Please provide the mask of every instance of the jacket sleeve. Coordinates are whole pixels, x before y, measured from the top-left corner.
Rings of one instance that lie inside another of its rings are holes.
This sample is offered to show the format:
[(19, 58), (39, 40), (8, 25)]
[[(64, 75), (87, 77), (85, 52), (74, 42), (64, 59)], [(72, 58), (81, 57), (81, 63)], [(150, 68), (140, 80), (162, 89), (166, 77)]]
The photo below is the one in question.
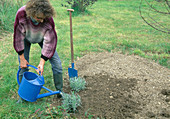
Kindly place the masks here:
[(14, 27), (13, 43), (14, 48), (19, 55), (21, 55), (24, 51), (24, 44), (25, 34), (25, 30), (23, 22), (22, 21), (24, 20), (19, 20), (19, 15), (18, 14), (20, 13), (18, 13), (15, 20)]
[(51, 17), (50, 22), (51, 28), (47, 30), (44, 36), (44, 38), (42, 50), (41, 52), (42, 54), (41, 53), (41, 58), (45, 59), (46, 61), (52, 57), (53, 56), (56, 49), (57, 41), (57, 34), (56, 34), (54, 22), (52, 18)]

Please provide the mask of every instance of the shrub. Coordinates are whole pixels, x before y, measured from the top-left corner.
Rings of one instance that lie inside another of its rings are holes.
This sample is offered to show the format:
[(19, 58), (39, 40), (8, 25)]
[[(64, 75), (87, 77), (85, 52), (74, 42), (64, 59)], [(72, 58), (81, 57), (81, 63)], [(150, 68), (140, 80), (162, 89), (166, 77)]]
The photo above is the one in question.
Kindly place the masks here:
[(64, 1), (68, 4), (66, 5), (62, 4), (62, 6), (69, 7), (67, 6), (72, 6), (70, 7), (76, 11), (80, 12), (84, 12), (88, 6), (92, 6), (97, 0), (66, 0), (68, 1)]
[(64, 93), (63, 94), (63, 99), (62, 104), (63, 102), (62, 106), (65, 107), (63, 108), (69, 112), (74, 112), (78, 109), (76, 108), (81, 105), (81, 99), (79, 95), (74, 93), (73, 91), (71, 94), (71, 95)]
[(70, 85), (71, 89), (77, 92), (79, 92), (81, 90), (85, 89), (86, 82), (85, 79), (84, 79), (80, 77), (77, 78), (76, 76), (75, 78), (71, 78), (69, 79), (70, 83)]

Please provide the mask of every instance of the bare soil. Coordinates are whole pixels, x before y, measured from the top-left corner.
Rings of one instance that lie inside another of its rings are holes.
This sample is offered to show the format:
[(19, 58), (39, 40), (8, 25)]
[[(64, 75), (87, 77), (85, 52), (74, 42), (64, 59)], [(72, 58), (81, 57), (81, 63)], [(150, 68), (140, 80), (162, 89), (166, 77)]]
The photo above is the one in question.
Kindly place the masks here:
[[(117, 53), (109, 53), (106, 52), (97, 54), (93, 53), (84, 56), (75, 62), (77, 70), (78, 70), (79, 76), (84, 77), (87, 83), (86, 88), (78, 93), (81, 96), (82, 106), (78, 108), (78, 112), (73, 115), (79, 119), (89, 118), (84, 114), (88, 112), (88, 115), (93, 115), (94, 119), (100, 118), (101, 119), (130, 119), (128, 118), (137, 119), (147, 119), (151, 118), (156, 119), (170, 119), (170, 70), (154, 62), (138, 56), (130, 55), (125, 55)], [(69, 82), (66, 78), (64, 81), (64, 92), (68, 93), (71, 91), (69, 87)]]

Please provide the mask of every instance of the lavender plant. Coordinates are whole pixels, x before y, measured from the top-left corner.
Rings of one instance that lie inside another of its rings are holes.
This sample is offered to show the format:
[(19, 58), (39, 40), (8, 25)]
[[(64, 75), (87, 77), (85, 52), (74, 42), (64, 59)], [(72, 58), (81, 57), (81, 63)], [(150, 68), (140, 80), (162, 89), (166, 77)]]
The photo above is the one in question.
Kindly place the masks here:
[(65, 93), (63, 93), (63, 97), (62, 104), (63, 102), (62, 106), (65, 107), (63, 108), (69, 112), (76, 112), (77, 111), (77, 107), (81, 106), (81, 99), (79, 95), (74, 93), (73, 91), (71, 94), (72, 95)]
[(74, 77), (76, 78), (70, 78), (69, 80), (71, 89), (77, 92), (79, 92), (81, 90), (85, 89), (86, 82), (84, 78), (78, 77)]

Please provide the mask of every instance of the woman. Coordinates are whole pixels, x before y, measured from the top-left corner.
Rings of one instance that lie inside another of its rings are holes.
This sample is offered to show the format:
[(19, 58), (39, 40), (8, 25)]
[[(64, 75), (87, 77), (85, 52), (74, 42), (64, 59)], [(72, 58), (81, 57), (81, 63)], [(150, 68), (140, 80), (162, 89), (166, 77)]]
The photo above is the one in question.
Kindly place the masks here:
[[(14, 48), (18, 54), (18, 57), (21, 70), (20, 73), (20, 81), (22, 80), (22, 76), (25, 71), (28, 71), (27, 65), (29, 64), (29, 55), (31, 44), (38, 43), (42, 50), (41, 49), (40, 61), (38, 67), (38, 71), (36, 72), (40, 71), (42, 76), (44, 70), (44, 66), (45, 62), (49, 59), (50, 62), (52, 67), (54, 82), (56, 89), (62, 91), (63, 86), (62, 71), (62, 67), (61, 62), (56, 50), (57, 40), (57, 35), (55, 29), (55, 25), (52, 17), (54, 16), (54, 10), (50, 4), (49, 0), (29, 0), (26, 5), (26, 6), (21, 7), (18, 11), (16, 15), (14, 27), (14, 38), (13, 42)], [(59, 93), (56, 97), (60, 98), (63, 96)]]

